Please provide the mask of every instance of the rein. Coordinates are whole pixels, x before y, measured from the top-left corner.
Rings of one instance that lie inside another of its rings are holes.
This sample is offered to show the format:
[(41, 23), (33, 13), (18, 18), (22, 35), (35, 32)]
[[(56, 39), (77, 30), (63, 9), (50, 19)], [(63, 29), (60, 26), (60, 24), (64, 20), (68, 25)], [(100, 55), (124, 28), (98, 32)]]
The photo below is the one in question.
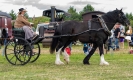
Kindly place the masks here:
[[(100, 21), (90, 20), (89, 21), (100, 23)], [(105, 23), (114, 24), (116, 23), (105, 22), (104, 20)], [(87, 21), (89, 20), (85, 20), (83, 21)]]
[(82, 32), (75, 34), (68, 34), (56, 36), (46, 36), (42, 38), (53, 38), (64, 37), (68, 37), (77, 36), (85, 33), (91, 31), (96, 31), (105, 30), (102, 28), (98, 28), (100, 29), (94, 29), (86, 30)]

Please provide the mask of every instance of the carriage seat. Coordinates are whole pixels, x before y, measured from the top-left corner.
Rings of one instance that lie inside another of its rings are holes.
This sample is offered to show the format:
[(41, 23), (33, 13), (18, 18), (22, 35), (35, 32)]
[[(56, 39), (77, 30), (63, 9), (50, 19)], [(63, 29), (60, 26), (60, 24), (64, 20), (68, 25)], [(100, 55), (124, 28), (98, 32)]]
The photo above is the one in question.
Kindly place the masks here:
[(23, 29), (21, 28), (15, 28), (11, 31), (13, 32), (13, 36), (16, 37), (20, 37), (25, 39), (25, 33)]
[[(21, 28), (15, 28), (11, 31), (13, 32), (13, 36), (17, 38), (17, 37), (25, 39), (25, 33), (23, 29)], [(33, 40), (34, 45), (35, 44), (43, 40), (45, 38), (41, 37), (39, 38), (38, 34)], [(22, 40), (17, 41), (20, 43), (18, 44), (24, 44), (26, 42)], [(28, 42), (31, 42), (31, 40), (27, 39)]]

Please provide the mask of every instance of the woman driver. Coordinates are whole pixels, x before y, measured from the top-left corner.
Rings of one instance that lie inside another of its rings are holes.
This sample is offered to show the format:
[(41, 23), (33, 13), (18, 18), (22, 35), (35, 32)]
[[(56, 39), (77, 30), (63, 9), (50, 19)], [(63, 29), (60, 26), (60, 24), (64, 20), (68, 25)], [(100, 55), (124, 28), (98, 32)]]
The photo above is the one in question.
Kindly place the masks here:
[(31, 40), (36, 37), (38, 36), (36, 35), (35, 34), (33, 30), (32, 30), (30, 22), (26, 19), (24, 15), (27, 11), (23, 8), (21, 8), (20, 7), (19, 12), (14, 25), (15, 28), (22, 28), (24, 30), (25, 34), (25, 39)]

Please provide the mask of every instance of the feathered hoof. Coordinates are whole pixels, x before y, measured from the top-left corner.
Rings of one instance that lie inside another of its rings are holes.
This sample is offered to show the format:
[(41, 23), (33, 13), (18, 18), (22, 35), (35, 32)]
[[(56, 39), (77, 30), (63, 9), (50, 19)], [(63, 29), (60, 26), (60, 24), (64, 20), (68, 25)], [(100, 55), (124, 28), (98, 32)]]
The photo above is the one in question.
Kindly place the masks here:
[(66, 63), (67, 65), (70, 61), (71, 60), (64, 59), (64, 60)]
[(109, 65), (109, 63), (105, 61), (104, 62), (100, 62), (99, 66), (100, 65)]
[(65, 64), (61, 61), (55, 61), (55, 64), (58, 65), (63, 65)]
[(70, 62), (69, 57), (69, 55), (68, 55), (64, 57), (64, 61), (68, 64)]

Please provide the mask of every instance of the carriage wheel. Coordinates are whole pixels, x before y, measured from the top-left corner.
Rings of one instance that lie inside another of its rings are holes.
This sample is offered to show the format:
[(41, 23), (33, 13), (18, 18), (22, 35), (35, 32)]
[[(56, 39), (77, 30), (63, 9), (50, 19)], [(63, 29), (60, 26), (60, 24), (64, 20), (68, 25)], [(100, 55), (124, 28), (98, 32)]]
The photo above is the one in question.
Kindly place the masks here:
[(34, 62), (39, 58), (40, 54), (40, 46), (37, 42), (37, 44), (33, 44), (32, 46), (33, 52), (32, 56), (30, 60), (30, 62)]
[(30, 45), (29, 42), (28, 43), (25, 39), (21, 38), (15, 38), (11, 40), (10, 40), (6, 46), (5, 47), (5, 56), (9, 63), (13, 64), (14, 65), (23, 65), (29, 62), (31, 58), (31, 56), (32, 50)]
[(12, 64), (16, 64), (17, 60), (16, 59), (16, 55), (15, 57), (14, 50), (15, 44), (13, 40), (11, 40), (6, 44), (5, 49), (5, 53), (4, 53), (6, 58), (8, 62)]
[(31, 56), (32, 52), (31, 45), (30, 46), (29, 42), (22, 38), (17, 38), (17, 39), (14, 52), (15, 52), (15, 55), (18, 61), (19, 60), (21, 64), (22, 65), (23, 65), (29, 62), (30, 61), (32, 54)]

